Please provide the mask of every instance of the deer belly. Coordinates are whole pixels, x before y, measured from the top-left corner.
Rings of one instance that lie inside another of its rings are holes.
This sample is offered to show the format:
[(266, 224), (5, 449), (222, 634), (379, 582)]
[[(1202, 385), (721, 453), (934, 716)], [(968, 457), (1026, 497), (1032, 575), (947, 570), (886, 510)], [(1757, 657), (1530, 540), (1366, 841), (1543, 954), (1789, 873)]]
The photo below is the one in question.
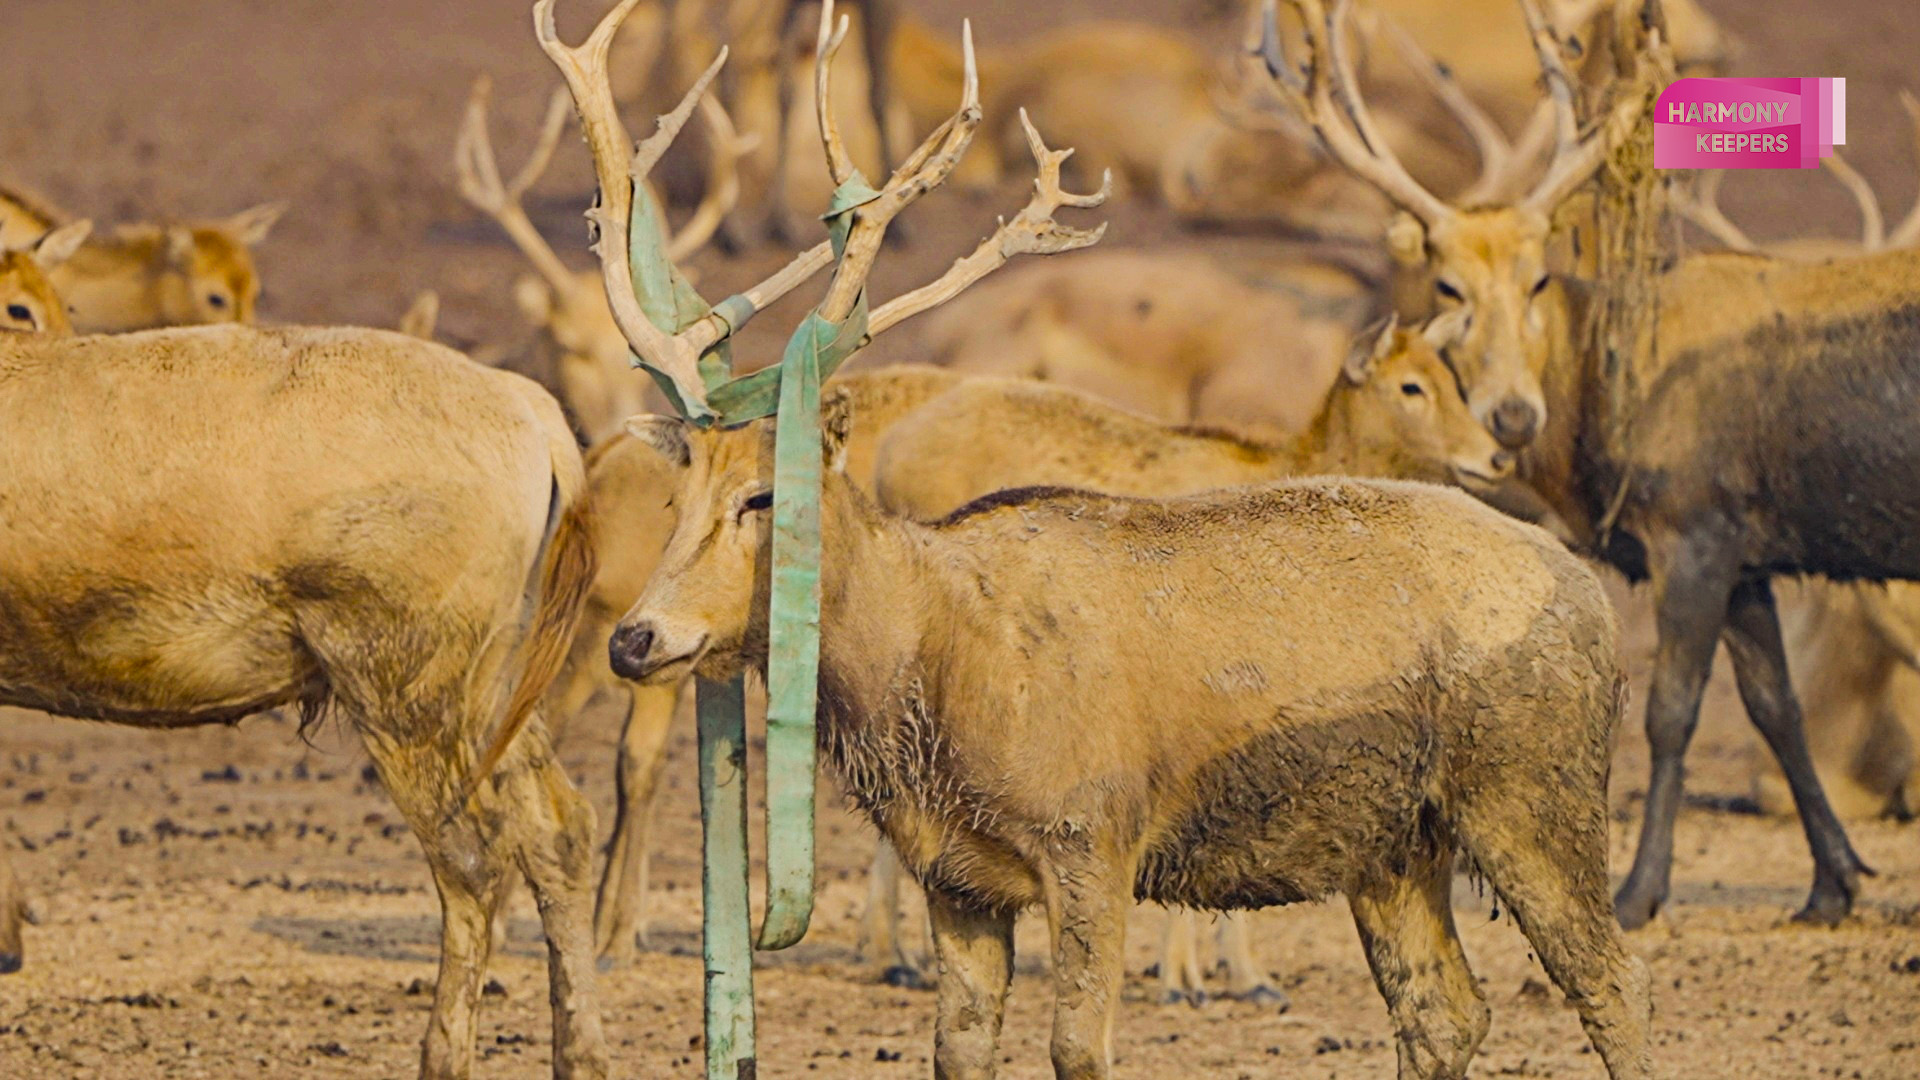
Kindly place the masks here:
[(1185, 804), (1157, 817), (1166, 824), (1146, 850), (1135, 887), (1140, 899), (1197, 908), (1248, 909), (1319, 899), (1345, 888), (1359, 867), (1399, 857), (1417, 840), (1439, 762), (1438, 743), (1428, 722), (1376, 710), (1304, 721), (1285, 720), (1204, 766), (1168, 795)]

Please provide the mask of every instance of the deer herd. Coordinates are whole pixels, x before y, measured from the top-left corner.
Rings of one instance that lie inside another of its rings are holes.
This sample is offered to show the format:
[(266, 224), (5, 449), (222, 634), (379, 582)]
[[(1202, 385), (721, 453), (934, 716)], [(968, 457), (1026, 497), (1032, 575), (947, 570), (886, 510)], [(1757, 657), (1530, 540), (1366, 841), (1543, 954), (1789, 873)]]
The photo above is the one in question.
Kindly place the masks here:
[[(425, 1077), (471, 1075), (481, 991), (504, 897), (524, 877), (548, 939), (555, 1076), (608, 1075), (596, 968), (630, 966), (645, 935), (649, 822), (678, 701), (692, 681), (766, 669), (773, 420), (715, 429), (660, 415), (668, 400), (628, 355), (695, 386), (701, 355), (734, 329), (720, 314), (663, 329), (629, 261), (632, 215), (651, 215), (671, 265), (708, 246), (818, 239), (804, 214), (858, 174), (882, 177), (837, 250), (821, 240), (740, 296), (756, 312), (831, 269), (818, 313), (838, 321), (861, 306), (895, 217), (942, 185), (991, 192), (1021, 177), (1030, 201), (936, 281), (871, 307), (869, 338), (926, 311), (913, 363), (855, 367), (824, 386), (819, 746), (842, 790), (879, 831), (862, 949), (877, 973), (936, 984), (935, 1075), (993, 1076), (1019, 912), (1041, 909), (1049, 934), (1056, 1075), (1109, 1076), (1128, 908), (1143, 899), (1172, 908), (1160, 969), (1166, 1000), (1204, 998), (1192, 911), (1220, 912), (1228, 994), (1280, 1001), (1249, 955), (1251, 910), (1344, 894), (1390, 1016), (1401, 1077), (1464, 1077), (1490, 1019), (1450, 914), (1457, 860), (1496, 891), (1615, 1079), (1653, 1076), (1650, 976), (1625, 939), (1667, 901), (1686, 752), (1719, 642), (1772, 761), (1752, 778), (1762, 806), (1799, 814), (1815, 869), (1802, 920), (1845, 920), (1871, 872), (1847, 840), (1846, 818), (1920, 812), (1920, 588), (1920, 447), (1907, 406), (1920, 385), (1920, 208), (1889, 229), (1870, 186), (1839, 158), (1829, 168), (1860, 203), (1862, 240), (1758, 245), (1717, 207), (1720, 176), (1632, 175), (1650, 100), (1676, 73), (1725, 71), (1733, 39), (1690, 0), (1265, 0), (1249, 8), (1247, 49), (1227, 58), (1166, 27), (1103, 20), (977, 50), (882, 0), (843, 13), (770, 0), (618, 0), (580, 47), (560, 40), (552, 0), (538, 0), (533, 35), (561, 76), (522, 168), (504, 179), (490, 137), (491, 82), (477, 78), (453, 149), (455, 189), (526, 257), (511, 296), (539, 334), (559, 395), (431, 341), (438, 297), (423, 293), (398, 332), (257, 325), (256, 248), (285, 209), (275, 202), (219, 219), (94, 226), (17, 187), (0, 188), (0, 414), (16, 437), (0, 449), (0, 704), (147, 728), (230, 722), (276, 707), (348, 720), (425, 852), (442, 906), (441, 966), (420, 1064)], [(1600, 565), (1650, 585), (1658, 642), (1645, 710), (1653, 771), (1630, 873), (1609, 893), (1607, 780), (1626, 684)], [(594, 813), (555, 761), (553, 739), (596, 699), (625, 701), (613, 835), (593, 894)], [(576, 271), (522, 206), (577, 122), (595, 166), (596, 268)], [(1152, 199), (1203, 238), (1175, 249), (1118, 246), (996, 270), (1020, 256), (1088, 248), (1108, 231), (1054, 220), (1114, 197)], [(33, 874), (0, 858), (0, 972), (21, 967)], [(921, 972), (897, 924), (901, 871), (925, 890), (935, 972)], [(1216, 259), (1205, 237), (1266, 228), (1299, 238), (1281, 257)], [(697, 198), (648, 174), (695, 114)], [(620, 108), (678, 103), (636, 153)]]

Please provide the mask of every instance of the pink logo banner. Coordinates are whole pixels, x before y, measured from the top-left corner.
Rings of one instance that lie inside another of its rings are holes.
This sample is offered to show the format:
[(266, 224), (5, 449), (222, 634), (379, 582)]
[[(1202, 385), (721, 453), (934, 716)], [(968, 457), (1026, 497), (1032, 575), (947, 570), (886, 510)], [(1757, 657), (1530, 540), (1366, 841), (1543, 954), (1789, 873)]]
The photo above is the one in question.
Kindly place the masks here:
[(1656, 169), (1710, 169), (1813, 168), (1845, 141), (1845, 78), (1685, 78), (1672, 83), (1659, 97), (1654, 107)]

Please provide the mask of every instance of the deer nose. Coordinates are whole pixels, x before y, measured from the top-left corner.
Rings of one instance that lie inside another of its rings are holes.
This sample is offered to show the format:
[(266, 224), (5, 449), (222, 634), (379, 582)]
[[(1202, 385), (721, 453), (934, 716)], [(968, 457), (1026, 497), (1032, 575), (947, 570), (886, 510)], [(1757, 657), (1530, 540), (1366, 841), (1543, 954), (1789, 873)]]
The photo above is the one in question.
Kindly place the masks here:
[(1490, 418), (1490, 431), (1503, 446), (1513, 450), (1523, 447), (1533, 439), (1538, 425), (1538, 412), (1532, 404), (1518, 397), (1507, 397), (1496, 406)]
[(631, 625), (618, 625), (608, 641), (610, 667), (616, 674), (625, 679), (638, 680), (646, 673), (646, 662), (656, 636), (650, 622)]

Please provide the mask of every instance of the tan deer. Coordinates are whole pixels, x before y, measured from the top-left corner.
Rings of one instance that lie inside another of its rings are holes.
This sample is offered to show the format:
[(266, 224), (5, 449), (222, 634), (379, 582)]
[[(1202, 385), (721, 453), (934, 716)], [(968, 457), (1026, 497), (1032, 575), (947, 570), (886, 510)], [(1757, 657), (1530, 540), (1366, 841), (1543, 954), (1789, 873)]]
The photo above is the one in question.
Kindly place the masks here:
[(83, 220), (51, 229), (19, 250), (0, 247), (0, 331), (65, 335), (73, 331), (66, 305), (49, 280), (50, 272), (71, 256), (91, 232), (91, 222)]
[[(23, 436), (0, 444), (0, 563), (9, 569), (0, 588), (0, 703), (152, 729), (230, 722), (280, 706), (298, 706), (308, 725), (336, 713), (359, 732), (387, 790), (420, 840), (442, 904), (441, 967), (421, 1056), (424, 1077), (469, 1077), (493, 919), (510, 873), (532, 881), (549, 947), (555, 1076), (605, 1077), (609, 1065), (595, 1000), (590, 901), (592, 810), (566, 779), (533, 712), (564, 655), (593, 572), (591, 524), (579, 455), (557, 403), (528, 379), (478, 366), (454, 351), (386, 330), (220, 326), (106, 336), (0, 335), (0, 425)], [(0, 894), (0, 949), (19, 901)], [(487, 748), (488, 733), (525, 729), (517, 739)]]
[(1396, 240), (1411, 261), (1425, 261), (1445, 308), (1471, 313), (1471, 327), (1446, 348), (1477, 412), (1508, 445), (1525, 446), (1520, 473), (1581, 544), (1637, 580), (1651, 580), (1660, 639), (1647, 709), (1653, 767), (1643, 829), (1632, 870), (1616, 899), (1616, 913), (1628, 927), (1649, 921), (1667, 897), (1685, 756), (1718, 640), (1727, 641), (1747, 711), (1788, 778), (1816, 866), (1813, 886), (1800, 919), (1831, 923), (1846, 916), (1869, 870), (1853, 850), (1815, 771), (1791, 681), (1770, 583), (1773, 575), (1809, 572), (1845, 581), (1911, 580), (1920, 575), (1920, 456), (1903, 403), (1920, 380), (1920, 347), (1911, 313), (1920, 302), (1920, 251), (1895, 251), (1809, 264), (1742, 254), (1697, 254), (1660, 269), (1628, 312), (1645, 321), (1615, 351), (1596, 348), (1587, 336), (1589, 314), (1615, 300), (1620, 281), (1555, 280), (1545, 263), (1551, 213), (1639, 123), (1666, 76), (1657, 6), (1629, 23), (1645, 40), (1618, 47), (1632, 73), (1611, 86), (1598, 120), (1583, 133), (1574, 104), (1576, 81), (1535, 0), (1522, 0), (1557, 116), (1554, 164), (1523, 200), (1461, 210), (1435, 198), (1368, 137), (1367, 108), (1339, 51), (1338, 21), (1350, 5), (1291, 0), (1316, 30), (1307, 72), (1292, 68), (1269, 33), (1265, 62), (1285, 94), (1342, 163), (1377, 184), (1407, 211)]
[[(568, 117), (568, 96), (562, 88), (552, 94), (532, 153), (510, 181), (502, 181), (487, 123), (492, 80), (482, 75), (474, 84), (455, 149), (457, 183), (463, 199), (495, 220), (534, 267), (535, 273), (517, 278), (512, 289), (521, 313), (551, 340), (557, 359), (558, 378), (567, 405), (589, 445), (616, 433), (626, 417), (645, 411), (652, 400), (649, 379), (630, 365), (627, 346), (608, 308), (595, 271), (571, 271), (526, 215), (522, 199), (549, 166)], [(707, 192), (689, 218), (673, 236), (668, 250), (674, 258), (685, 258), (709, 242), (740, 194), (736, 162), (750, 144), (737, 135), (725, 110), (712, 98), (702, 98), (699, 108), (707, 129), (710, 160)]]
[(0, 250), (16, 250), (28, 248), (65, 221), (67, 217), (38, 196), (20, 187), (0, 185)]

